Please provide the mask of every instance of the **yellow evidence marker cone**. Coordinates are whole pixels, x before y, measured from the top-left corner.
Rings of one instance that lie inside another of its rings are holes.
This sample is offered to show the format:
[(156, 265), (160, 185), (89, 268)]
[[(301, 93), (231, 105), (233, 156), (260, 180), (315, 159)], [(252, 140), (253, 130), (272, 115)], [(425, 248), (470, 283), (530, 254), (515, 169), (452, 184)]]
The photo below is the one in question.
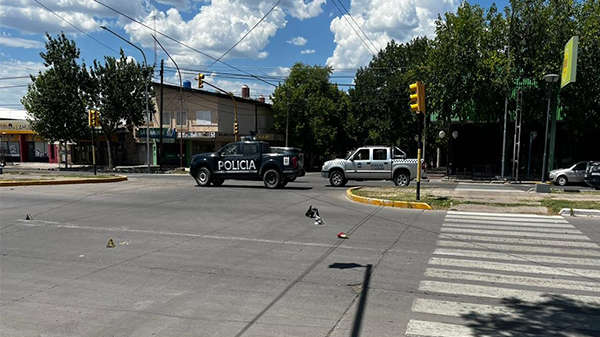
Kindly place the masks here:
[(116, 246), (112, 238), (109, 238), (108, 242), (107, 243), (106, 248), (115, 248)]

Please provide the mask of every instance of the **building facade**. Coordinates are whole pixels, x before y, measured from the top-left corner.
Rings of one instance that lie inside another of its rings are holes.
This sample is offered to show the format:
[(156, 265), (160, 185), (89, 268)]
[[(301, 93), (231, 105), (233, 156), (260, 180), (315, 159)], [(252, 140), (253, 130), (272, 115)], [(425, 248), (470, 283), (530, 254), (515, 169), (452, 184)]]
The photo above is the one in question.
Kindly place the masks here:
[[(185, 81), (180, 96), (180, 87), (171, 85), (154, 83), (155, 101), (156, 110), (153, 115), (148, 129), (153, 151), (153, 164), (157, 164), (181, 166), (189, 166), (191, 158), (194, 154), (214, 151), (226, 144), (235, 140), (234, 133), (234, 121), (237, 109), (238, 131), (238, 136), (246, 136), (251, 135), (261, 140), (267, 141), (273, 145), (284, 145), (284, 136), (273, 133), (274, 115), (270, 104), (265, 104), (264, 99), (256, 100), (250, 99), (249, 90), (245, 85), (242, 89), (243, 97), (234, 97), (224, 94), (195, 89), (192, 89), (189, 81)], [(145, 146), (146, 136), (146, 126), (141, 126), (137, 131), (136, 136), (141, 147)], [(162, 104), (162, 153), (160, 143), (161, 125), (160, 105)]]
[(32, 129), (28, 121), (23, 119), (10, 119), (0, 118), (0, 159), (3, 163), (12, 162), (36, 162), (57, 163), (59, 160), (59, 155), (58, 146), (54, 144), (50, 144), (35, 133)]

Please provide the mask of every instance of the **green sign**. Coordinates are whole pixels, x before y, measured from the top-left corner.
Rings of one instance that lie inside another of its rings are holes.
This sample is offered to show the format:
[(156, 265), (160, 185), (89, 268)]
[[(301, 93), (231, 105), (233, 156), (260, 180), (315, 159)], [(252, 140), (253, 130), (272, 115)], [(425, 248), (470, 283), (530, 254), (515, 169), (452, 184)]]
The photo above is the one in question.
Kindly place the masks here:
[(561, 88), (572, 82), (576, 81), (577, 60), (578, 42), (578, 36), (573, 36), (568, 42), (565, 46), (563, 63), (561, 81)]

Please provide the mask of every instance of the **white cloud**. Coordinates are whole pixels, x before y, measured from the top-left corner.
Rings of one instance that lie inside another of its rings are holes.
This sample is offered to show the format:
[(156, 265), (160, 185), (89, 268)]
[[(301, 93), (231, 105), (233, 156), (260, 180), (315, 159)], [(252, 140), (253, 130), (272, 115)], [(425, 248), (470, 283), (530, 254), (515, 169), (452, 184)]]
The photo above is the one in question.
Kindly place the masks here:
[[(198, 13), (188, 21), (184, 20), (176, 8), (171, 8), (165, 12), (159, 12), (156, 16), (156, 29), (169, 36), (183, 43), (215, 58), (219, 57), (232, 46), (238, 42), (273, 6), (273, 2), (265, 0), (257, 1), (233, 0), (214, 0), (201, 6)], [(266, 17), (247, 37), (226, 55), (225, 59), (234, 57), (260, 59), (268, 57), (268, 53), (264, 49), (275, 34), (287, 25), (286, 14), (301, 19), (312, 17), (322, 13), (321, 7), (325, 0), (300, 1), (285, 0)], [(178, 63), (194, 65), (214, 62), (211, 58), (184, 47), (159, 35), (158, 37), (161, 42)], [(139, 43), (148, 48), (152, 47), (154, 42), (150, 35), (151, 31), (135, 23), (127, 23), (124, 28), (134, 43)], [(143, 21), (147, 26), (154, 27), (154, 13), (149, 13)]]
[(39, 41), (19, 38), (1, 36), (0, 39), (0, 45), (5, 45), (10, 47), (27, 48), (31, 49), (42, 48), (44, 47), (44, 43), (43, 43)]
[[(335, 68), (354, 68), (367, 65), (372, 58), (374, 53), (385, 47), (389, 41), (393, 39), (400, 43), (408, 42), (413, 38), (419, 36), (433, 36), (435, 31), (435, 24), (438, 14), (456, 10), (459, 0), (352, 0), (350, 11), (351, 17), (335, 17), (330, 24), (330, 29), (335, 35), (334, 39), (336, 47), (332, 56), (327, 59), (327, 64)], [(354, 20), (362, 29), (368, 38), (368, 40), (355, 25)], [(352, 23), (358, 34), (350, 27), (348, 21)], [(361, 37), (366, 43), (361, 42)]]
[(316, 52), (314, 49), (304, 49), (306, 50), (302, 50), (301, 53), (302, 54), (312, 54)]
[(268, 73), (269, 76), (288, 76), (291, 70), (291, 68), (287, 67), (277, 67), (276, 69)]
[[(24, 34), (35, 34), (47, 32), (54, 34), (64, 31), (66, 33), (79, 33), (76, 29), (48, 10), (31, 0), (3, 0), (2, 5), (2, 11), (0, 11), (0, 20), (1, 26), (15, 29)], [(72, 24), (87, 32), (98, 31), (104, 19), (117, 19), (118, 14), (103, 6), (91, 0), (62, 0), (60, 1), (45, 1), (41, 3)], [(113, 8), (136, 18), (144, 16), (146, 12), (142, 0), (133, 1), (105, 0), (104, 3)]]
[(299, 36), (292, 38), (293, 39), (287, 41), (287, 43), (292, 44), (298, 46), (302, 46), (306, 44), (308, 42), (307, 39), (301, 36)]

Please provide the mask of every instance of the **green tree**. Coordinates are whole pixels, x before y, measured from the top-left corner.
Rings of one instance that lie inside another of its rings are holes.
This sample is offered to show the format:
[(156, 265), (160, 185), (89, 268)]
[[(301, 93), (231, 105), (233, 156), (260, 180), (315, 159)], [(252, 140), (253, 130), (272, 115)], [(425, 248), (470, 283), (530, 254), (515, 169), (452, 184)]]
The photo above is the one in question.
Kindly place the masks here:
[[(88, 95), (90, 108), (99, 112), (102, 132), (106, 137), (110, 171), (114, 167), (112, 155), (112, 135), (121, 127), (127, 127), (131, 129), (145, 123), (146, 113), (146, 107), (145, 86), (149, 76), (153, 70), (152, 66), (147, 68), (133, 61), (129, 61), (121, 48), (119, 59), (106, 55), (104, 66), (95, 60), (90, 70), (90, 80), (93, 85), (89, 85)], [(150, 98), (148, 110), (153, 111), (154, 106)], [(154, 93), (148, 92), (149, 98)]]
[(508, 59), (505, 54), (508, 40), (506, 22), (493, 4), (487, 11), (480, 7), (463, 2), (455, 13), (446, 13), (443, 19), (439, 18), (436, 22), (436, 35), (428, 65), (430, 75), (430, 102), (433, 111), (439, 113), (440, 119), (448, 123), (452, 119), (484, 121), (498, 121), (504, 113), (504, 97), (508, 89), (507, 80)]
[(328, 67), (306, 65), (302, 63), (295, 63), (285, 81), (275, 89), (273, 96), (273, 108), (275, 115), (275, 130), (280, 133), (286, 133), (287, 125), (290, 146), (296, 146), (302, 148), (310, 162), (318, 156), (329, 153), (338, 153), (345, 150), (345, 144), (344, 139), (348, 137), (345, 128), (347, 117), (347, 102), (344, 92), (338, 89), (336, 85), (329, 82), (332, 69)]
[(352, 125), (350, 129), (354, 132), (354, 140), (358, 145), (373, 144), (394, 144), (399, 146), (410, 153), (417, 149), (413, 137), (418, 133), (419, 127), (416, 114), (410, 110), (409, 85), (420, 79), (427, 87), (428, 77), (425, 67), (430, 49), (430, 40), (426, 38), (417, 38), (406, 44), (398, 44), (393, 40), (374, 57), (367, 67), (361, 68), (357, 71), (354, 89), (349, 90), (349, 95), (352, 106), (350, 116)]
[(45, 33), (48, 40), (45, 44), (46, 52), (40, 53), (45, 66), (49, 68), (35, 76), (31, 76), (32, 83), (28, 84), (28, 91), (21, 101), (28, 113), (28, 119), (33, 130), (42, 137), (52, 142), (58, 141), (64, 145), (66, 152), (66, 142), (78, 140), (85, 134), (87, 125), (86, 102), (84, 92), (88, 89), (84, 86), (88, 83), (86, 79), (85, 64), (77, 64), (80, 53), (74, 41), (67, 39), (63, 32), (56, 39)]

